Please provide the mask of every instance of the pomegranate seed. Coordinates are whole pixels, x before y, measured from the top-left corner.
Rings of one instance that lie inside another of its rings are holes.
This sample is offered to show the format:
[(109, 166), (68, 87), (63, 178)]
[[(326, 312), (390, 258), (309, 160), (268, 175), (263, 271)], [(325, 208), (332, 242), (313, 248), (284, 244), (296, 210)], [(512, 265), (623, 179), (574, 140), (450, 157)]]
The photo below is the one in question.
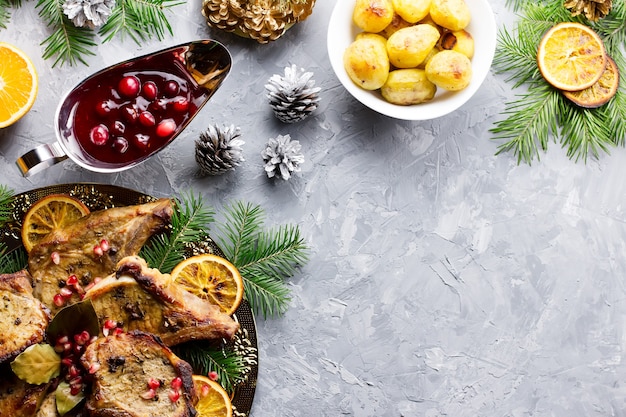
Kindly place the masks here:
[(55, 352), (57, 353), (61, 353), (65, 350), (64, 349), (62, 344), (56, 344), (54, 347)]
[(94, 374), (100, 369), (100, 365), (98, 362), (94, 362), (92, 363), (91, 363), (88, 369), (88, 373), (93, 375)]
[(113, 329), (117, 327), (117, 322), (109, 319), (104, 322), (104, 329), (108, 329), (109, 330)]
[(180, 399), (180, 395), (181, 395), (179, 391), (173, 391), (173, 390), (169, 392), (168, 396), (171, 402), (176, 402)]
[(217, 372), (216, 371), (212, 371), (208, 373), (208, 376), (211, 380), (216, 381), (219, 379), (219, 376)]
[(93, 249), (94, 255), (97, 257), (101, 257), (103, 254), (102, 248), (98, 245), (95, 245)]
[(179, 84), (175, 81), (168, 81), (165, 85), (164, 91), (165, 95), (169, 97), (173, 97), (177, 95), (179, 93), (180, 89), (180, 88)]
[(106, 144), (109, 138), (109, 133), (108, 129), (105, 125), (101, 124), (100, 125), (93, 127), (90, 132), (90, 139), (93, 144), (99, 146)]
[(69, 352), (72, 348), (72, 344), (69, 342), (63, 344), (63, 348), (64, 352)]
[(73, 361), (70, 357), (66, 357), (62, 359), (61, 360), (62, 365), (69, 367), (73, 365)]
[(65, 298), (60, 294), (55, 294), (53, 298), (53, 302), (57, 307), (61, 307), (65, 305)]
[(67, 285), (74, 286), (78, 284), (78, 279), (76, 275), (71, 275), (67, 278), (66, 283)]
[(80, 373), (77, 367), (73, 364), (69, 367), (68, 372), (68, 376), (69, 374), (70, 378), (74, 378), (80, 375)]
[(88, 343), (91, 337), (90, 333), (85, 330), (80, 333), (75, 335), (74, 338), (75, 342), (79, 345), (84, 345)]
[(151, 81), (148, 81), (143, 84), (142, 88), (142, 92), (144, 97), (149, 100), (155, 100), (157, 96), (158, 92), (158, 91), (157, 87), (155, 83)]
[(189, 103), (187, 99), (183, 97), (179, 97), (174, 101), (173, 105), (173, 109), (178, 112), (185, 112), (187, 111), (189, 107)]
[(66, 287), (65, 287), (60, 290), (60, 295), (66, 299), (70, 298), (73, 294), (73, 292), (70, 288)]
[(59, 265), (60, 263), (60, 254), (57, 252), (55, 251), (51, 253), (51, 260), (55, 265)]
[(177, 390), (179, 390), (182, 386), (182, 380), (180, 377), (176, 377), (172, 380), (171, 385), (172, 389)]
[(138, 148), (142, 150), (146, 150), (149, 148), (150, 138), (148, 135), (142, 134), (136, 134), (133, 139), (133, 144)]
[(73, 395), (78, 395), (82, 390), (82, 384), (74, 386), (70, 386), (70, 394)]
[(116, 120), (113, 124), (113, 125), (110, 129), (111, 132), (116, 135), (123, 135), (125, 131), (126, 127), (124, 123), (122, 121)]
[(63, 335), (57, 339), (57, 343), (60, 344), (64, 344), (69, 342), (69, 337), (67, 335)]
[(201, 389), (201, 395), (202, 397), (206, 397), (209, 393), (211, 388), (210, 387), (209, 385), (203, 385)]
[(167, 137), (171, 135), (175, 132), (177, 126), (176, 125), (175, 121), (172, 119), (165, 119), (158, 124), (156, 130), (156, 134), (160, 137)]
[(139, 396), (142, 396), (140, 397), (147, 400), (154, 399), (156, 396), (156, 390), (152, 389), (150, 389)]
[(118, 335), (124, 333), (124, 332), (123, 328), (117, 327), (113, 330), (113, 335)]
[(118, 90), (123, 96), (130, 97), (135, 97), (138, 95), (140, 87), (140, 82), (138, 78), (134, 76), (124, 76), (118, 84)]
[(114, 140), (112, 145), (114, 150), (121, 154), (123, 154), (127, 151), (129, 146), (128, 142), (125, 138), (121, 137), (116, 137)]
[(148, 111), (144, 111), (140, 113), (139, 117), (139, 121), (143, 126), (150, 127), (155, 125), (156, 124), (156, 120), (154, 116)]
[(79, 356), (83, 353), (84, 347), (83, 345), (75, 344), (73, 349), (74, 353), (75, 353)]
[(137, 110), (134, 106), (129, 104), (122, 107), (122, 114), (125, 120), (130, 123), (134, 123), (136, 122), (138, 118), (138, 114)]
[(148, 382), (148, 385), (150, 389), (155, 390), (159, 388), (161, 384), (160, 381), (154, 378), (150, 378)]

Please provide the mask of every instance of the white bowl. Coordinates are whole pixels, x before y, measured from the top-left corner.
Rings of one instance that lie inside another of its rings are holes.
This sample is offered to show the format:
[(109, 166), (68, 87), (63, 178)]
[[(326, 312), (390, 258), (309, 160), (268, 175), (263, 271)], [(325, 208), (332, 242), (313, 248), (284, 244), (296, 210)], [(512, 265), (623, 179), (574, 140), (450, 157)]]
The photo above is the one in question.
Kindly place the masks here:
[(443, 116), (456, 110), (470, 99), (480, 87), (490, 70), (494, 55), (496, 46), (497, 27), (492, 10), (487, 0), (466, 0), (472, 16), (470, 23), (466, 29), (474, 38), (475, 48), (475, 53), (472, 59), (472, 79), (468, 87), (460, 91), (452, 92), (439, 88), (434, 98), (428, 102), (407, 106), (396, 105), (385, 101), (379, 91), (371, 91), (365, 90), (356, 85), (349, 77), (344, 67), (343, 59), (344, 51), (361, 31), (352, 21), (352, 16), (355, 0), (338, 0), (330, 19), (327, 37), (327, 47), (330, 61), (334, 71), (341, 82), (351, 95), (366, 106), (377, 112), (394, 118), (406, 120), (428, 120)]

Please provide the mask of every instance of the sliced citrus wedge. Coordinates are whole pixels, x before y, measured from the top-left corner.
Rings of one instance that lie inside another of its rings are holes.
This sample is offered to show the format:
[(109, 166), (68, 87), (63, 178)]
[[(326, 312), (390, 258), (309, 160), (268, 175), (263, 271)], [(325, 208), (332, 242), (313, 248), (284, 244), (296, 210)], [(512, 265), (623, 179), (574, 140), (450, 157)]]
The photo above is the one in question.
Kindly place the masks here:
[(28, 252), (47, 235), (52, 232), (68, 225), (89, 213), (89, 209), (79, 200), (66, 194), (54, 194), (45, 197), (39, 200), (31, 206), (25, 215), (21, 231), (22, 243)]
[(232, 404), (228, 393), (224, 390), (220, 384), (204, 376), (198, 375), (193, 375), (194, 386), (199, 399), (195, 407), (199, 417), (232, 417)]
[(243, 280), (237, 268), (227, 260), (219, 256), (211, 254), (202, 254), (188, 258), (177, 265), (171, 273), (172, 280), (181, 285), (188, 291), (218, 306), (226, 314), (233, 314), (243, 299), (244, 291), (244, 285)]
[(614, 60), (607, 56), (608, 61), (605, 71), (599, 80), (590, 87), (579, 91), (563, 91), (563, 95), (580, 107), (589, 108), (597, 108), (607, 103), (617, 92), (619, 85), (619, 80), (620, 76), (618, 68)]
[(31, 60), (24, 52), (12, 45), (6, 43), (0, 42), (0, 91), (0, 128), (10, 126), (22, 117), (30, 110), (36, 99), (38, 88), (38, 80), (35, 68)]
[(605, 70), (607, 59), (605, 48), (602, 40), (594, 30), (585, 25), (572, 22), (563, 22), (554, 26), (545, 33), (538, 47), (537, 60), (539, 70), (548, 83), (559, 89), (567, 91), (577, 91), (590, 87), (599, 80)]

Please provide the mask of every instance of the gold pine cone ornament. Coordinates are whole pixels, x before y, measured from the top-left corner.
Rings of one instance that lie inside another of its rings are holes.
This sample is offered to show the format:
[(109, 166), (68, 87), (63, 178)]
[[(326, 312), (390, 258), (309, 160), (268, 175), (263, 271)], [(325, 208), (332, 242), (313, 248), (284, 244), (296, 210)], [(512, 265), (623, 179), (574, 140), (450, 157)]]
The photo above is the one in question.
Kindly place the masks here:
[(316, 0), (203, 0), (202, 12), (209, 26), (245, 37), (253, 39), (262, 44), (268, 43), (279, 38), (290, 28), (297, 23), (307, 18), (312, 12)]
[(582, 14), (590, 21), (597, 21), (609, 14), (612, 8), (612, 0), (564, 0), (564, 7), (571, 12), (572, 16), (576, 16)]

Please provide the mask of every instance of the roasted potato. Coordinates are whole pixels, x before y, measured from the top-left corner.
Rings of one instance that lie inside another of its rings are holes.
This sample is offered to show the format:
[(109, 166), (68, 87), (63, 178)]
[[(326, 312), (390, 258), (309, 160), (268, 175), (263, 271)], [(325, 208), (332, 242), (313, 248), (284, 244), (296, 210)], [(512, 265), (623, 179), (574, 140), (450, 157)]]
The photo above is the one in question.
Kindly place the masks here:
[(453, 50), (461, 53), (471, 59), (474, 54), (474, 40), (470, 33), (464, 30), (457, 31), (447, 31), (443, 33), (437, 45), (443, 50)]
[(381, 32), (377, 33), (386, 38), (387, 38), (400, 29), (412, 26), (412, 24), (406, 21), (395, 12), (391, 22), (385, 29), (384, 28)]
[(440, 36), (439, 31), (427, 24), (420, 24), (401, 29), (392, 34), (387, 41), (387, 51), (391, 64), (397, 68), (414, 68), (421, 64), (436, 44)]
[(425, 67), (425, 72), (428, 79), (437, 86), (446, 90), (453, 91), (461, 90), (468, 86), (472, 77), (472, 69), (470, 59), (459, 52), (448, 50), (444, 50), (434, 55), (428, 62)]
[(348, 47), (344, 53), (344, 66), (349, 76), (353, 82), (362, 88), (368, 90), (374, 90), (378, 89), (386, 82), (390, 69), (390, 65), (386, 48), (386, 39), (378, 34), (366, 33), (360, 33), (356, 38)]
[(416, 23), (428, 15), (430, 7), (431, 0), (392, 0), (392, 4), (395, 11), (400, 16), (406, 21), (410, 23)]
[(394, 9), (391, 0), (357, 0), (353, 12), (353, 21), (357, 27), (366, 32), (377, 33), (381, 31), (391, 23), (394, 15)]
[(425, 71), (421, 69), (398, 69), (390, 72), (387, 80), (381, 89), (381, 93), (384, 99), (391, 103), (401, 105), (410, 105), (422, 103), (431, 100), (435, 95), (437, 88), (426, 76)]
[(469, 8), (464, 0), (431, 0), (430, 15), (434, 22), (443, 27), (452, 31), (456, 31), (466, 28), (471, 19), (471, 14)]

